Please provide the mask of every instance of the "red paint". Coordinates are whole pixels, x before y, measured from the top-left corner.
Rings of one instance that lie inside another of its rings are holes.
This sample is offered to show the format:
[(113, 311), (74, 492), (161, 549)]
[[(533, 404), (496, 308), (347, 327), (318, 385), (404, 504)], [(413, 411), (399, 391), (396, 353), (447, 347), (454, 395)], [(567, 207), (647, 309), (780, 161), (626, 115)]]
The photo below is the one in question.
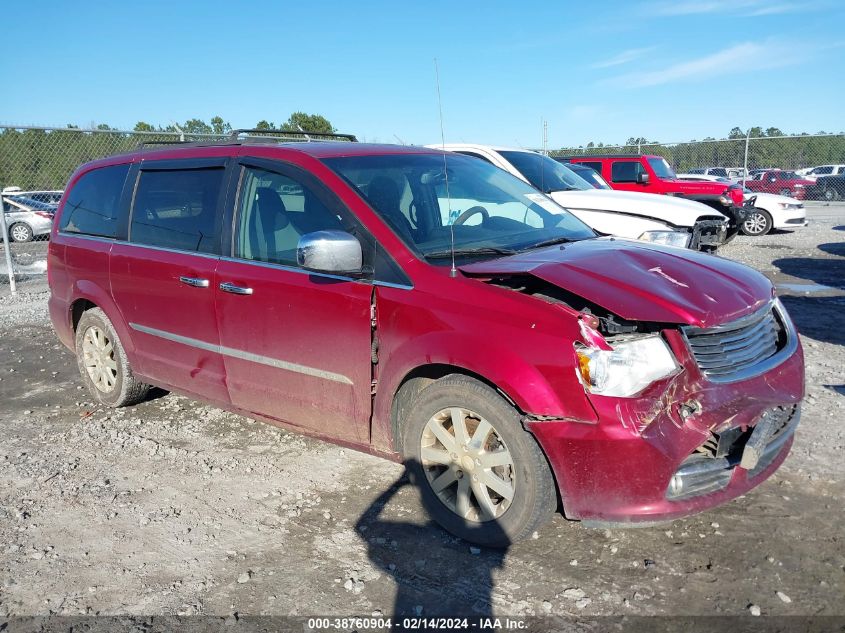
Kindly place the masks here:
[(569, 244), (562, 247), (552, 247), (462, 267), (462, 271), (474, 275), (490, 276), (528, 273), (589, 299), (625, 319), (687, 324), (705, 327), (736, 319), (757, 310), (772, 297), (771, 284), (763, 275), (748, 267), (732, 261), (701, 253), (656, 246), (633, 240), (620, 240), (611, 238)]
[(806, 199), (806, 188), (817, 184), (813, 181), (795, 177), (795, 173), (779, 170), (771, 170), (762, 173), (759, 178), (756, 176), (752, 179), (746, 180), (746, 187), (752, 191), (756, 192), (776, 194), (786, 194), (800, 200)]
[[(601, 167), (600, 173), (614, 190), (633, 191), (669, 195), (676, 195), (704, 202), (717, 202), (720, 197), (727, 196), (733, 205), (742, 206), (743, 200), (742, 189), (737, 185), (728, 183), (705, 181), (691, 181), (661, 177), (652, 166), (648, 159), (660, 160), (663, 158), (657, 155), (593, 156), (578, 155), (568, 159), (573, 163), (600, 163)], [(648, 175), (648, 181), (643, 183), (637, 182), (613, 182), (612, 165), (619, 162), (628, 162), (639, 163)]]
[[(74, 301), (85, 300), (101, 307), (113, 322), (134, 368), (146, 380), (268, 421), (377, 454), (390, 454), (394, 447), (391, 414), (394, 395), (408, 374), (433, 365), (472, 374), (497, 387), (522, 412), (553, 467), (568, 516), (626, 521), (676, 516), (700, 510), (741, 494), (774, 471), (788, 451), (754, 481), (747, 481), (739, 468), (726, 491), (682, 502), (666, 502), (664, 495), (670, 476), (713, 427), (750, 424), (768, 407), (798, 402), (803, 394), (803, 358), (800, 350), (765, 375), (728, 385), (712, 383), (702, 376), (674, 324), (714, 325), (741, 318), (772, 299), (773, 287), (762, 275), (742, 265), (716, 257), (614, 239), (590, 240), (465, 266), (457, 276), (417, 258), (346, 182), (320, 161), (326, 156), (436, 152), (427, 149), (356, 144), (311, 143), (301, 144), (166, 149), (142, 154), (145, 160), (245, 154), (290, 162), (308, 171), (330, 188), (404, 271), (412, 288), (376, 286), (366, 281), (331, 280), (297, 271), (247, 265), (231, 259), (160, 250), (116, 241), (87, 239), (57, 232), (63, 208), (58, 210), (49, 250), (50, 315), (62, 343), (73, 347), (71, 312)], [(664, 334), (684, 371), (632, 398), (588, 397), (578, 379), (573, 343), (583, 340), (580, 311), (488, 283), (493, 276), (534, 275), (627, 319), (667, 324)], [(223, 353), (218, 346), (329, 372), (349, 381), (327, 380)], [(129, 325), (136, 322), (209, 344), (209, 351), (141, 333)], [(370, 365), (370, 303), (374, 296), (379, 347), (378, 364)], [(140, 161), (140, 153), (85, 164), (71, 179), (69, 189), (86, 170), (111, 164)], [(674, 406), (689, 399), (701, 402), (701, 413), (682, 424)], [(251, 296), (232, 295), (218, 290), (222, 281), (253, 288)], [(201, 290), (179, 283), (179, 276), (208, 278), (210, 287)], [(699, 191), (725, 190), (724, 184), (682, 183)], [(374, 398), (370, 394), (371, 371), (378, 385)]]

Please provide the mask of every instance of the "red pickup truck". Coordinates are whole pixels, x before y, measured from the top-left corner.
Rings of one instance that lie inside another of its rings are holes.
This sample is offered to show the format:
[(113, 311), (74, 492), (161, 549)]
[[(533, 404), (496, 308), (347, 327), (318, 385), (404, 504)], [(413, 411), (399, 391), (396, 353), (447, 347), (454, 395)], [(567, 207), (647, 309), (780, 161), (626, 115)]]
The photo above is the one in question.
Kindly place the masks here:
[(776, 169), (757, 173), (746, 181), (746, 187), (753, 192), (777, 194), (793, 197), (800, 200), (805, 199), (807, 188), (817, 184), (813, 181), (801, 178), (795, 172)]
[(655, 155), (582, 155), (566, 157), (557, 157), (558, 161), (585, 165), (599, 172), (614, 190), (635, 191), (684, 197), (707, 204), (727, 216), (730, 220), (728, 238), (735, 236), (747, 213), (743, 207), (743, 191), (738, 184), (706, 181), (690, 181), (678, 179), (673, 169), (662, 156)]

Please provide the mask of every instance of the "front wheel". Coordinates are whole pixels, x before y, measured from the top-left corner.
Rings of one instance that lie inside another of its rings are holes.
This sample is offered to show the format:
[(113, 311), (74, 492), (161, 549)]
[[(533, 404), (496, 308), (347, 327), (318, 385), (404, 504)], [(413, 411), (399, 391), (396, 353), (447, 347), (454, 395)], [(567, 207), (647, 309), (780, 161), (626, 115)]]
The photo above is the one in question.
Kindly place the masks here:
[(826, 188), (825, 187), (824, 194), (824, 199), (827, 201), (834, 201), (837, 197), (836, 191), (834, 189)]
[(32, 229), (29, 225), (22, 223), (19, 223), (12, 225), (9, 231), (12, 241), (21, 243), (22, 242), (28, 242), (32, 240), (34, 234)]
[(766, 234), (771, 230), (773, 223), (770, 214), (762, 210), (757, 210), (747, 217), (741, 226), (742, 233), (749, 236), (761, 236)]
[(119, 407), (134, 404), (141, 401), (149, 391), (150, 387), (136, 379), (129, 365), (122, 345), (111, 322), (100, 308), (93, 308), (84, 312), (77, 327), (75, 340), (78, 367), (83, 380), (92, 396), (102, 404), (112, 407)]
[(556, 507), (557, 498), (550, 468), (534, 437), (523, 429), (518, 412), (490, 387), (466, 376), (451, 375), (434, 382), (420, 392), (402, 424), (402, 450), (411, 481), (419, 487), (422, 501), (434, 520), (452, 533), (468, 541), (488, 546), (503, 547), (529, 536), (550, 517)]

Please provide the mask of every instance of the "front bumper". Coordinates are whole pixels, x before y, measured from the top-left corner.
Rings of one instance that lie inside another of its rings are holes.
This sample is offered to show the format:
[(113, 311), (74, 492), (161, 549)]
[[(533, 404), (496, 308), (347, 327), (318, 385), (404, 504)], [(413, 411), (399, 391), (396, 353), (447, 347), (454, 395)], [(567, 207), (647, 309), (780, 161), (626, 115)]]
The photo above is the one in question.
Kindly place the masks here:
[[(649, 388), (640, 398), (590, 397), (600, 420), (595, 424), (566, 421), (526, 421), (526, 427), (534, 434), (547, 456), (554, 472), (567, 517), (595, 522), (631, 524), (670, 520), (705, 510), (742, 495), (769, 477), (785, 459), (792, 444), (795, 425), (751, 468), (744, 468), (733, 454), (730, 462), (718, 462), (715, 486), (691, 495), (670, 493), (673, 480), (694, 462), (714, 436), (748, 438), (767, 412), (780, 408), (793, 410), (803, 398), (804, 375), (801, 345), (792, 354), (777, 366), (758, 376), (732, 383), (714, 383), (703, 376), (693, 360), (684, 360), (681, 373)], [(681, 408), (692, 402), (698, 411), (684, 418)], [(673, 348), (684, 343), (679, 340), (669, 340)]]
[(787, 210), (782, 213), (780, 217), (778, 217), (774, 224), (774, 228), (783, 229), (793, 229), (807, 226), (808, 222), (806, 218), (806, 213), (804, 210), (798, 211), (793, 211)]

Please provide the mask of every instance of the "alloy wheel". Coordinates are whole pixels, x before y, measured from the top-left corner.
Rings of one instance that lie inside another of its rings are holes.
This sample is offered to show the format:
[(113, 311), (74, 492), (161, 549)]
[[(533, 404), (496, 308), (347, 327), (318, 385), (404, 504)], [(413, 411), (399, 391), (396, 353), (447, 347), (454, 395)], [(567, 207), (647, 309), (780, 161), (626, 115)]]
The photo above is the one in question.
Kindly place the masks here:
[(765, 231), (767, 224), (767, 219), (760, 213), (753, 213), (744, 223), (744, 227), (747, 233), (751, 235), (757, 235), (762, 233)]
[(105, 393), (111, 393), (116, 387), (118, 366), (114, 356), (114, 348), (113, 344), (102, 330), (95, 326), (90, 326), (84, 333), (82, 346), (84, 367), (91, 381), (98, 390)]
[(29, 228), (25, 225), (21, 224), (14, 225), (11, 230), (11, 236), (14, 241), (19, 242), (24, 242), (28, 241), (31, 237), (31, 232)]
[(444, 505), (457, 515), (468, 521), (483, 522), (498, 519), (510, 507), (515, 495), (515, 468), (513, 456), (501, 436), (490, 422), (471, 410), (457, 407), (442, 410), (431, 417), (424, 428), (421, 438), (421, 463), (429, 485)]

